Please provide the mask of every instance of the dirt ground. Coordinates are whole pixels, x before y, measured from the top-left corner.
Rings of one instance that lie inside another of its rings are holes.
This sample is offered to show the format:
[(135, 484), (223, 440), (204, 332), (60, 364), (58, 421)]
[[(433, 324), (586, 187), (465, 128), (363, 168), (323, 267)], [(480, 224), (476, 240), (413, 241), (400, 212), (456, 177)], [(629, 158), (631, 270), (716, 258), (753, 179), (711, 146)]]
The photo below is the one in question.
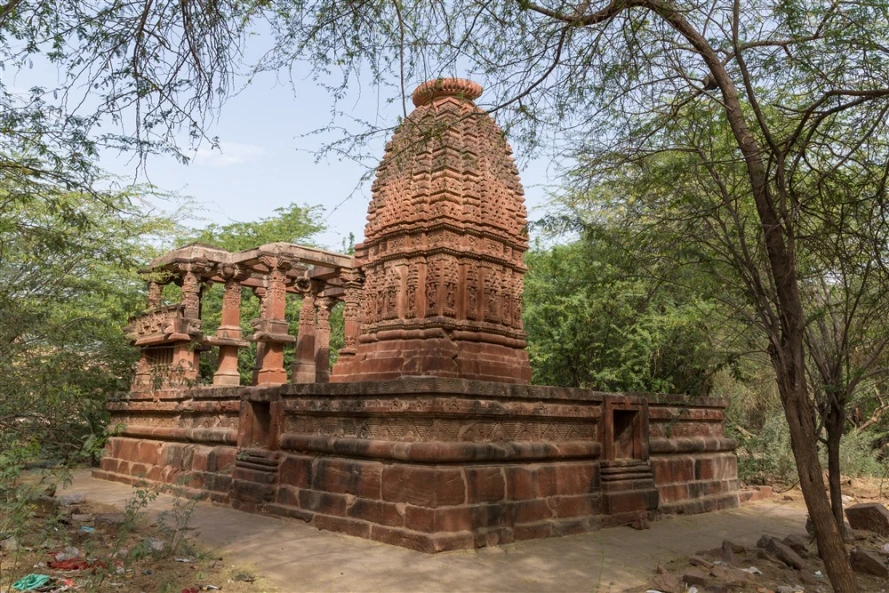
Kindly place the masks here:
[[(801, 529), (795, 541), (799, 554), (806, 563), (803, 571), (791, 568), (772, 553), (760, 547), (743, 546), (729, 540), (720, 548), (699, 550), (696, 554), (664, 563), (653, 570), (653, 574), (668, 573), (684, 584), (679, 591), (750, 593), (772, 593), (776, 591), (792, 591), (830, 593), (834, 590), (828, 581), (823, 561), (819, 558), (813, 534)], [(885, 505), (889, 500), (889, 481), (883, 479), (863, 478), (843, 478), (844, 507), (860, 503), (878, 502)], [(889, 539), (870, 532), (851, 530), (846, 544), (847, 554), (855, 547), (874, 553), (889, 566), (889, 554), (882, 549)], [(773, 503), (800, 509), (805, 513), (805, 505), (801, 490), (797, 485), (773, 484)], [(889, 579), (856, 573), (860, 589), (864, 593), (889, 593)], [(647, 587), (633, 588), (632, 592), (659, 591), (666, 588), (663, 579), (653, 580)], [(692, 574), (691, 581), (702, 575), (710, 577), (700, 583), (686, 582), (684, 576)], [(720, 567), (734, 569), (730, 577), (718, 572)], [(720, 578), (713, 577), (713, 568)]]
[[(806, 512), (799, 491), (777, 489), (774, 497), (745, 507), (700, 515), (680, 516), (653, 521), (649, 529), (614, 528), (553, 539), (527, 541), (503, 546), (430, 555), (312, 528), (298, 521), (240, 512), (228, 507), (199, 503), (190, 517), (183, 517), (189, 510), (177, 509), (177, 497), (161, 494), (145, 508), (146, 523), (122, 538), (127, 529), (98, 520), (104, 513), (120, 513), (137, 490), (121, 484), (92, 478), (87, 470), (78, 470), (56, 498), (84, 496), (84, 503), (73, 504), (59, 540), (40, 546), (40, 538), (25, 544), (33, 548), (16, 569), (16, 577), (31, 572), (49, 573), (48, 560), (71, 545), (87, 560), (110, 559), (105, 565), (70, 573), (80, 590), (119, 591), (189, 591), (202, 585), (215, 585), (224, 591), (251, 592), (279, 590), (285, 592), (352, 591), (356, 592), (415, 591), (450, 593), (461, 591), (528, 593), (540, 591), (595, 591), (599, 593), (662, 590), (651, 585), (658, 566), (678, 579), (694, 568), (688, 560), (695, 555), (715, 567), (734, 565), (736, 571), (753, 567), (762, 572), (724, 586), (705, 571), (707, 582), (723, 588), (696, 585), (697, 593), (766, 593), (800, 585), (806, 593), (831, 591), (805, 527)], [(802, 581), (797, 571), (787, 569), (755, 545), (763, 533), (780, 540), (793, 535), (803, 538), (812, 583)], [(879, 481), (856, 481), (847, 485), (848, 503), (882, 501)], [(168, 525), (150, 525), (162, 513), (172, 513), (172, 527), (186, 523), (195, 529), (178, 530), (191, 548), (179, 548)], [(861, 590), (866, 593), (889, 590), (889, 581), (863, 577)], [(176, 551), (140, 552), (153, 538), (174, 543)], [(857, 534), (861, 538), (852, 543), (874, 550), (883, 544), (879, 537)], [(731, 563), (725, 563), (721, 546), (725, 539), (738, 545)], [(4, 551), (0, 590), (5, 593), (12, 576), (5, 573), (10, 556)], [(257, 575), (253, 584), (235, 580), (240, 572)], [(115, 547), (128, 549), (125, 561), (114, 553)], [(93, 523), (82, 523), (80, 515), (93, 515)], [(198, 539), (208, 547), (199, 549), (192, 543)], [(98, 552), (90, 552), (87, 543), (93, 543)], [(174, 562), (185, 556), (190, 562)], [(680, 585), (679, 593), (691, 590)], [(70, 576), (59, 571), (54, 576)]]
[[(0, 592), (16, 591), (12, 584), (29, 574), (46, 575), (51, 579), (36, 591), (48, 592), (77, 591), (104, 592), (185, 593), (220, 590), (231, 593), (270, 593), (279, 591), (249, 566), (236, 563), (197, 543), (187, 524), (188, 506), (161, 518), (150, 519), (144, 514), (116, 506), (90, 501), (75, 496), (51, 498), (44, 497), (32, 506), (26, 529), (17, 529), (18, 537), (0, 533)], [(6, 517), (0, 516), (0, 525), (9, 524)]]

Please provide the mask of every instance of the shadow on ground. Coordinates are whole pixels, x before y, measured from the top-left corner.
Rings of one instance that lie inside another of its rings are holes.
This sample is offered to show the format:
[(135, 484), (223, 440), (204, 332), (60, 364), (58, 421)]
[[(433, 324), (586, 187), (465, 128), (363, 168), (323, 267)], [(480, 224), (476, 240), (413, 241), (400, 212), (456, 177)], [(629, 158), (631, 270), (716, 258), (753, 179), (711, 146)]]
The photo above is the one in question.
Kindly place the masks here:
[[(583, 591), (613, 593), (649, 583), (656, 565), (703, 550), (719, 547), (725, 538), (752, 547), (763, 533), (783, 538), (790, 533), (805, 533), (805, 511), (797, 507), (765, 501), (744, 508), (652, 522), (650, 530), (636, 531), (629, 528), (610, 528), (587, 534), (516, 543), (500, 547), (429, 555), (357, 538), (317, 530), (297, 521), (251, 514), (203, 503), (197, 506), (190, 523), (198, 532), (200, 541), (250, 565), (285, 592), (320, 591), (447, 591)], [(91, 500), (119, 505), (133, 495), (133, 487), (91, 478), (87, 469), (75, 473), (74, 481), (64, 492), (82, 492)], [(162, 494), (149, 508), (154, 514), (171, 507), (173, 498)]]

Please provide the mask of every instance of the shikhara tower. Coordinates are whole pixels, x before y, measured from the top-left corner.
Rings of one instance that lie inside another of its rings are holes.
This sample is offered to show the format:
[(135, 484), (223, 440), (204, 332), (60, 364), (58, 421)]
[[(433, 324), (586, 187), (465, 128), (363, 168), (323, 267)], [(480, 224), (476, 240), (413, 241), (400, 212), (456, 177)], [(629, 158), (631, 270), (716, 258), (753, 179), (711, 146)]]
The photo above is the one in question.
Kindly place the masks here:
[(523, 191), (509, 147), (501, 130), (489, 115), (473, 103), (483, 93), (480, 85), (461, 78), (431, 80), (419, 86), (412, 96), (415, 109), (398, 128), (387, 146), (373, 185), (364, 242), (356, 247), (356, 266), (364, 276), (357, 344), (343, 352), (330, 380), (337, 382), (379, 380), (420, 375), (519, 383), (527, 383), (531, 376), (522, 324), (523, 254), (528, 249)]

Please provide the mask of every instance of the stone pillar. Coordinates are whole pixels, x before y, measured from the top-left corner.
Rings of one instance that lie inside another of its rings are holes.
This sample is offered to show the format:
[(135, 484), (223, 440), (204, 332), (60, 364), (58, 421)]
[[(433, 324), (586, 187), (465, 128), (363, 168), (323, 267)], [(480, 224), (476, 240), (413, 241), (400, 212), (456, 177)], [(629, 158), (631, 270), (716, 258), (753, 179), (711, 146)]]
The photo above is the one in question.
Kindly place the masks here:
[(328, 383), (330, 379), (330, 327), (329, 320), (331, 308), (335, 305), (336, 299), (329, 297), (316, 298), (317, 312), (317, 322), (315, 330), (315, 350), (314, 354), (315, 368), (315, 382), (320, 383)]
[(307, 279), (301, 279), (298, 283), (298, 288), (302, 295), (302, 303), (296, 347), (291, 376), (292, 383), (314, 383), (316, 379), (316, 349), (315, 345), (316, 325), (316, 306), (317, 284)]
[(164, 287), (161, 283), (151, 280), (153, 281), (148, 281), (148, 300), (147, 305), (149, 310), (161, 307), (163, 302), (163, 291)]
[(200, 351), (196, 346), (201, 337), (201, 306), (202, 276), (209, 268), (205, 262), (199, 262), (176, 263), (175, 272), (179, 274), (181, 279), (181, 303), (183, 307), (183, 325), (181, 332), (189, 336), (191, 340), (175, 343), (173, 350), (172, 368), (176, 379), (186, 381), (196, 381), (199, 375)]
[(288, 279), (286, 273), (292, 266), (292, 261), (276, 256), (263, 256), (260, 261), (269, 269), (267, 280), (267, 291), (265, 299), (265, 315), (257, 328), (254, 339), (267, 344), (262, 360), (262, 365), (257, 375), (257, 385), (283, 384), (287, 382), (287, 374), (283, 364), (283, 354), (284, 344), (294, 341), (293, 337), (288, 335), (285, 316), (286, 302), (286, 287)]
[(360, 272), (356, 270), (348, 270), (342, 274), (344, 285), (344, 301), (345, 305), (343, 313), (344, 319), (344, 348), (339, 351), (340, 357), (351, 356), (355, 354), (359, 336), (361, 332), (360, 315), (360, 306), (362, 287)]
[(238, 369), (238, 359), (239, 349), (247, 344), (242, 339), (242, 332), (240, 322), (241, 294), (241, 281), (250, 275), (237, 266), (231, 266), (225, 265), (219, 270), (219, 274), (225, 281), (225, 290), (222, 301), (221, 322), (217, 330), (215, 339), (208, 342), (219, 346), (219, 364), (213, 380), (213, 385), (240, 385), (240, 375)]
[[(266, 342), (257, 342), (256, 354), (253, 371), (252, 385), (257, 385), (258, 381), (259, 371), (261, 370), (266, 349)], [(260, 319), (254, 321), (254, 325), (267, 317), (266, 308), (266, 299), (267, 291), (265, 287), (254, 287), (252, 291), (259, 301), (260, 305)]]

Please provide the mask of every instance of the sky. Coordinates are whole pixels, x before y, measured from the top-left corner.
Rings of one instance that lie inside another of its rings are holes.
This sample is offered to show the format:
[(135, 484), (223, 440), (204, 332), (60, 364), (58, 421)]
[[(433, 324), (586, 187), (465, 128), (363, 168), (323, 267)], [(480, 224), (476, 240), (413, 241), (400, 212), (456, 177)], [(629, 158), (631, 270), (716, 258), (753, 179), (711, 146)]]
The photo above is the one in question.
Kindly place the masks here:
[[(330, 121), (331, 102), (327, 91), (309, 80), (294, 87), (268, 74), (258, 78), (225, 103), (218, 117), (207, 129), (210, 136), (219, 138), (219, 149), (207, 143), (200, 146), (190, 164), (183, 165), (171, 157), (150, 156), (145, 173), (138, 181), (148, 181), (163, 190), (176, 192), (195, 199), (197, 218), (186, 222), (193, 227), (213, 222), (223, 224), (234, 221), (251, 221), (272, 215), (275, 209), (293, 203), (322, 206), (327, 230), (316, 239), (320, 246), (340, 251), (349, 233), (354, 233), (356, 242), (362, 240), (372, 178), (364, 179), (373, 163), (362, 164), (330, 156), (316, 163), (315, 151), (335, 136), (311, 134)], [(377, 96), (365, 90), (360, 95), (356, 92), (339, 106), (350, 114), (389, 128), (402, 110), (400, 98)], [(538, 159), (520, 167), (530, 220), (541, 214), (546, 194), (546, 186), (552, 183), (547, 160)], [(101, 165), (113, 174), (133, 180), (136, 167), (131, 156), (104, 154)], [(380, 137), (368, 147), (375, 160), (382, 157), (384, 141)]]
[[(200, 145), (187, 166), (169, 155), (150, 155), (142, 171), (131, 154), (102, 153), (100, 166), (125, 182), (151, 183), (163, 191), (176, 193), (193, 200), (193, 216), (184, 222), (195, 228), (211, 223), (248, 222), (273, 215), (275, 209), (294, 203), (322, 207), (326, 231), (316, 238), (320, 246), (340, 251), (350, 233), (354, 233), (356, 242), (362, 241), (374, 165), (383, 154), (384, 138), (377, 138), (366, 148), (372, 159), (362, 163), (331, 156), (318, 161), (316, 151), (337, 136), (313, 133), (331, 122), (331, 99), (327, 91), (312, 81), (307, 65), (297, 69), (284, 80), (271, 73), (260, 74), (227, 101), (206, 128), (207, 136), (218, 139), (218, 149), (207, 142)], [(402, 112), (400, 92), (389, 87), (353, 87), (338, 107), (347, 114), (333, 123), (350, 128), (349, 118), (356, 118), (384, 128), (393, 126)], [(556, 182), (553, 164), (544, 157), (529, 161), (517, 152), (520, 175), (525, 189), (530, 221), (543, 215), (548, 191)], [(31, 69), (2, 72), (4, 85), (22, 92), (33, 86), (52, 88), (66, 78), (53, 64), (36, 62)], [(268, 40), (261, 31), (246, 48), (245, 61), (259, 56)], [(409, 96), (420, 81), (406, 84), (408, 110), (412, 107)], [(172, 204), (159, 203), (159, 208), (172, 209)], [(477, 102), (484, 108), (485, 95)]]

